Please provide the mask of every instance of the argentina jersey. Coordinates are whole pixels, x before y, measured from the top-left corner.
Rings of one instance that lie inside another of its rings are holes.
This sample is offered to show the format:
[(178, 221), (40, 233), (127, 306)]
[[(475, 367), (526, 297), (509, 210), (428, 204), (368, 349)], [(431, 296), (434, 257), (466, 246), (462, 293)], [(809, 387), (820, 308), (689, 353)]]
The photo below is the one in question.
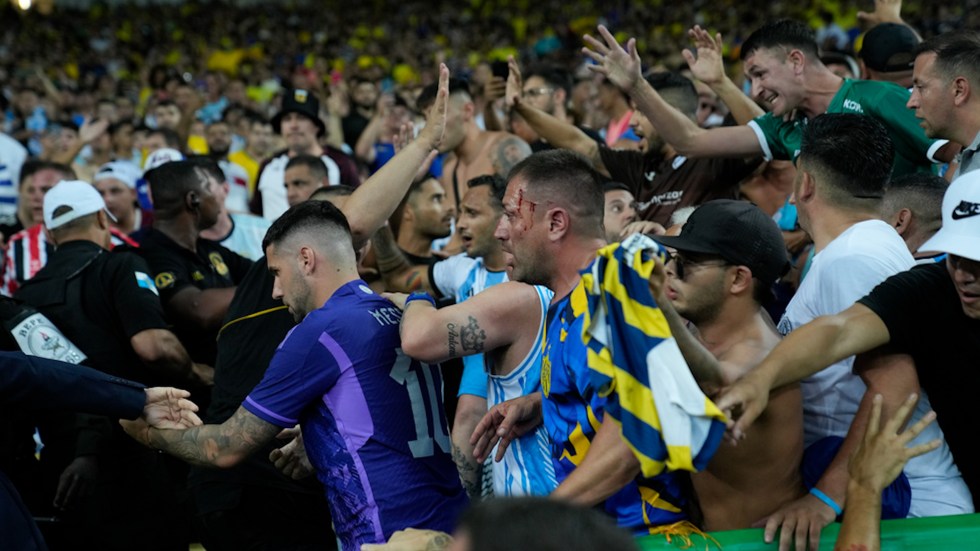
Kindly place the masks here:
[[(515, 497), (533, 495), (541, 496), (549, 494), (558, 486), (554, 466), (551, 460), (550, 441), (543, 425), (514, 441), (506, 450), (502, 461), (493, 463), (493, 492), (495, 496)], [(531, 394), (540, 390), (541, 360), (548, 307), (554, 293), (543, 286), (533, 286), (539, 299), (540, 321), (538, 335), (524, 359), (511, 373), (501, 376), (489, 374), (488, 403), (490, 407), (508, 400)], [(489, 456), (495, 456), (495, 450)]]
[[(551, 455), (559, 485), (581, 463), (602, 423), (605, 401), (592, 386), (587, 360), (587, 349), (582, 339), (583, 315), (588, 305), (584, 288), (580, 285), (569, 295), (549, 308), (541, 370), (542, 409), (545, 428), (550, 440)], [(605, 501), (602, 508), (616, 519), (618, 525), (639, 535), (657, 533), (667, 526), (687, 519), (684, 509), (686, 502), (681, 481), (675, 473), (667, 473), (651, 478), (637, 477)]]
[[(491, 271), (486, 268), (482, 258), (472, 258), (463, 253), (436, 263), (432, 266), (431, 280), (435, 288), (442, 296), (453, 296), (457, 304), (490, 287), (508, 281), (506, 270)], [(484, 365), (484, 355), (480, 353), (462, 358), (464, 369), (458, 395), (468, 394), (487, 399), (487, 374)]]

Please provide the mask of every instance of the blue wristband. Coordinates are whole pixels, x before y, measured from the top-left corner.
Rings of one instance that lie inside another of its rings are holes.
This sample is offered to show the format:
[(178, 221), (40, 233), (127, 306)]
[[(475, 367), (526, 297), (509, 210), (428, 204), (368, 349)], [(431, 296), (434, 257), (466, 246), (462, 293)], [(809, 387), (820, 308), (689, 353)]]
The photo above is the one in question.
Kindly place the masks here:
[(436, 303), (434, 298), (426, 292), (421, 292), (417, 291), (410, 294), (406, 299), (404, 304), (406, 308), (410, 303), (414, 301), (421, 300), (425, 301), (429, 303), (434, 307), (436, 307)]
[(809, 493), (817, 498), (829, 507), (835, 512), (836, 516), (842, 515), (843, 509), (832, 499), (816, 487), (814, 487), (809, 490)]

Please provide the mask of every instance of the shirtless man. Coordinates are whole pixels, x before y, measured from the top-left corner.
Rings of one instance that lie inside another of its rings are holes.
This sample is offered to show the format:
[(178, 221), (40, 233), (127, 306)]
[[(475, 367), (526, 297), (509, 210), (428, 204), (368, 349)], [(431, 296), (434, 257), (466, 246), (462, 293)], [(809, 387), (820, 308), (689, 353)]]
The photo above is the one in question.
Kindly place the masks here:
[[(678, 237), (655, 237), (659, 242), (678, 251), (667, 265), (666, 277), (658, 270), (652, 284), (671, 329), (696, 377), (709, 395), (732, 383), (763, 359), (781, 339), (761, 304), (775, 281), (789, 267), (779, 229), (764, 212), (745, 201), (718, 200), (705, 203), (694, 212)], [(803, 450), (801, 393), (798, 384), (780, 388), (772, 394), (763, 424), (752, 425), (757, 433), (736, 447), (724, 441), (706, 470), (691, 476), (704, 516), (704, 528), (709, 531), (744, 529), (804, 494), (799, 468)], [(681, 316), (691, 324), (689, 332)]]
[[(445, 136), (440, 147), (440, 153), (450, 153), (443, 167), (442, 182), (449, 204), (459, 211), (459, 202), (465, 192), (465, 183), (478, 176), (489, 174), (496, 174), (506, 178), (511, 168), (531, 153), (530, 146), (515, 135), (507, 132), (482, 131), (475, 123), (475, 107), (466, 81), (451, 79), (449, 108)], [(431, 85), (422, 91), (416, 102), (423, 111), (428, 109), (435, 95), (436, 87)]]

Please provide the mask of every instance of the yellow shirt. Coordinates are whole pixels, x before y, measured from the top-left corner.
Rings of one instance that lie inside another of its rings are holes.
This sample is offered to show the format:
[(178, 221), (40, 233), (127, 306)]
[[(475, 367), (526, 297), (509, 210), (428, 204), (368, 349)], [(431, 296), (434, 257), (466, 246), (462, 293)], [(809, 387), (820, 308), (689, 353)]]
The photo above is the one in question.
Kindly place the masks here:
[(254, 195), (258, 177), (258, 171), (260, 167), (260, 163), (248, 155), (245, 150), (240, 150), (229, 154), (228, 159), (231, 162), (240, 166), (245, 169), (248, 177), (248, 195), (250, 200)]

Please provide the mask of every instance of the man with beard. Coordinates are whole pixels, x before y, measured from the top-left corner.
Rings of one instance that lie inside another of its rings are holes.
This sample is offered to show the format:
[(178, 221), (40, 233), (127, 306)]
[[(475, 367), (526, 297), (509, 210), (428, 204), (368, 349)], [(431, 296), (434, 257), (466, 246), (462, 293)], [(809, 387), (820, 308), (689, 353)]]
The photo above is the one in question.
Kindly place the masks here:
[(232, 143), (232, 129), (226, 121), (218, 120), (207, 125), (205, 132), (208, 148), (208, 156), (216, 162), (224, 174), (224, 180), (228, 186), (224, 206), (232, 212), (248, 212), (248, 175), (244, 168), (229, 161), (229, 153)]

